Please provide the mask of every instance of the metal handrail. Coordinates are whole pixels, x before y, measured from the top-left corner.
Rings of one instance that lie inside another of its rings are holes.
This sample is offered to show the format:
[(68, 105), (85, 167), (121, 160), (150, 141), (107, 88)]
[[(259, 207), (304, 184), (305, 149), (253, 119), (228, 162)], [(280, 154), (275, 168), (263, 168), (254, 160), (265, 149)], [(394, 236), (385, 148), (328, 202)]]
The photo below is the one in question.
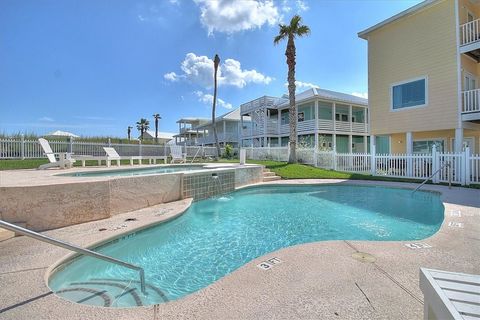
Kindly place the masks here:
[(4, 228), (9, 230), (37, 240), (51, 244), (69, 250), (88, 256), (102, 260), (125, 267), (131, 269), (138, 271), (140, 279), (142, 293), (146, 295), (144, 269), (140, 267), (117, 259), (71, 244), (58, 240), (52, 238), (22, 227), (0, 220), (0, 227)]
[[(451, 166), (450, 162), (447, 162), (444, 164), (433, 173), (427, 178), (416, 188), (414, 190), (412, 193), (412, 195), (431, 179), (441, 170), (445, 167), (449, 167)], [(451, 186), (451, 175), (449, 172), (449, 183)]]

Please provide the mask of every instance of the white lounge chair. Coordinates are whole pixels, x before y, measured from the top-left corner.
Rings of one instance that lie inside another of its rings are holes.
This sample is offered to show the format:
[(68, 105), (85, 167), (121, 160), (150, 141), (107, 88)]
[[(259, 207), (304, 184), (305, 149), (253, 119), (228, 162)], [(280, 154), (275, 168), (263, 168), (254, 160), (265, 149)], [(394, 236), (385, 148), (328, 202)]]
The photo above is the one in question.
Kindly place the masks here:
[(424, 295), (424, 319), (480, 319), (480, 276), (468, 274), (421, 268), (420, 271), (420, 288)]
[[(133, 165), (135, 160), (137, 160), (138, 164), (142, 164), (142, 159), (147, 159), (149, 162), (149, 164), (156, 164), (158, 159), (163, 159), (165, 164), (167, 161), (167, 157), (165, 156), (120, 156), (116, 150), (112, 147), (104, 147), (105, 148), (103, 148), (107, 154), (107, 158), (108, 156), (111, 160), (128, 160), (130, 161), (130, 165)], [(116, 162), (119, 163), (118, 161)]]
[[(50, 146), (49, 142), (43, 138), (39, 138), (38, 141), (49, 161), (49, 163), (45, 164), (39, 166), (38, 169), (44, 169), (56, 167), (62, 168), (71, 168), (75, 160), (71, 158), (71, 153), (64, 152), (60, 153), (54, 153)], [(58, 160), (56, 159), (58, 155)]]
[(114, 148), (107, 147), (103, 147), (104, 150), (106, 154), (105, 156), (80, 155), (75, 155), (75, 159), (82, 162), (82, 167), (85, 167), (86, 163), (86, 161), (97, 161), (99, 166), (102, 164), (102, 161), (105, 161), (107, 167), (110, 167), (112, 161), (116, 161), (118, 167), (119, 165), (120, 167), (120, 162), (121, 158), (115, 150)]
[(170, 147), (170, 154), (172, 158), (171, 161), (171, 163), (176, 163), (174, 162), (178, 161), (181, 163), (186, 163), (186, 158), (187, 154), (182, 152), (182, 146), (178, 145), (172, 144), (168, 147)]

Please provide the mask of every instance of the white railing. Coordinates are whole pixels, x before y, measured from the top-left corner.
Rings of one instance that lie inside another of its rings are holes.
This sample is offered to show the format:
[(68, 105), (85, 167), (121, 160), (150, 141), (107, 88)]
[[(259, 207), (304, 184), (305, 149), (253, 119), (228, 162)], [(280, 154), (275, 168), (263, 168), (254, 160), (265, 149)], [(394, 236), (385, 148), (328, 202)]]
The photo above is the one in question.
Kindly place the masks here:
[(462, 94), (463, 101), (462, 104), (462, 112), (466, 113), (473, 112), (479, 112), (480, 110), (480, 89), (475, 89), (473, 90), (463, 91)]
[[(83, 155), (102, 156), (106, 154), (102, 147), (114, 147), (117, 152), (122, 156), (170, 156), (170, 150), (168, 145), (151, 145), (138, 143), (136, 144), (129, 144), (76, 141), (59, 141), (49, 140), (49, 143), (54, 153), (65, 152), (71, 152), (75, 155)], [(0, 139), (0, 159), (20, 159), (45, 158), (43, 150), (37, 140), (29, 140), (8, 138), (10, 139)], [(199, 157), (211, 157), (217, 154), (216, 147), (192, 146), (188, 146), (182, 145), (183, 152), (187, 154), (187, 157), (192, 157), (196, 155)], [(238, 149), (233, 148), (233, 153), (238, 155)], [(221, 153), (225, 154), (225, 148), (221, 148)]]
[(480, 39), (479, 19), (472, 21), (464, 24), (460, 26), (460, 44), (461, 46), (470, 44), (479, 41)]
[[(446, 183), (451, 182), (457, 184), (467, 185), (471, 183), (480, 183), (480, 155), (471, 155), (467, 147), (463, 153), (439, 153), (434, 149), (431, 154), (392, 154), (350, 153), (337, 153), (333, 151), (320, 151), (313, 149), (297, 149), (297, 158), (299, 162), (326, 169), (379, 176), (422, 180), (430, 177), (433, 172), (439, 171), (431, 180), (435, 183), (442, 182)], [(257, 147), (253, 148), (246, 148), (248, 159), (287, 161), (289, 153), (288, 147)]]
[[(230, 133), (229, 132), (225, 133), (219, 133), (217, 134), (218, 140), (219, 142), (234, 143), (239, 142), (238, 134), (234, 133)], [(197, 139), (197, 143), (201, 145), (204, 144), (211, 144), (215, 143), (215, 139), (213, 133), (206, 136), (207, 137), (199, 138)]]

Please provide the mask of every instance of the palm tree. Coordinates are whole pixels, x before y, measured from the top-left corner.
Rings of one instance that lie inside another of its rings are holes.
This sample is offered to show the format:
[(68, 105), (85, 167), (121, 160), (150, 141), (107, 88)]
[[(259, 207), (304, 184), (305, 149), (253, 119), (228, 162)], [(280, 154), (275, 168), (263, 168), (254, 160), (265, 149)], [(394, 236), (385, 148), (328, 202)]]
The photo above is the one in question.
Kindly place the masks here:
[(141, 135), (140, 139), (143, 140), (144, 134), (149, 128), (149, 122), (147, 119), (143, 118), (141, 118), (140, 121), (136, 122), (137, 131), (138, 130), (139, 130), (141, 134)]
[(131, 139), (131, 129), (133, 128), (132, 126), (128, 126), (127, 131), (128, 140), (130, 141)]
[(296, 150), (297, 126), (297, 115), (295, 103), (295, 93), (296, 89), (295, 80), (296, 51), (295, 42), (295, 37), (302, 37), (310, 34), (310, 27), (301, 24), (301, 18), (298, 14), (292, 17), (289, 25), (279, 24), (279, 34), (274, 39), (274, 45), (278, 44), (282, 40), (287, 39), (287, 45), (285, 53), (287, 65), (288, 65), (288, 81), (289, 101), (290, 105), (289, 110), (289, 119), (290, 133), (289, 140), (290, 148), (289, 163), (297, 163)]
[(157, 113), (153, 115), (153, 116), (155, 120), (155, 140), (158, 144), (158, 129), (159, 119), (162, 119), (160, 115)]
[(216, 54), (214, 58), (214, 95), (213, 99), (212, 116), (212, 123), (214, 136), (217, 152), (216, 157), (215, 155), (215, 160), (218, 160), (218, 158), (220, 154), (220, 148), (218, 140), (217, 131), (215, 121), (216, 99), (217, 101), (217, 74), (218, 68), (220, 61), (218, 54)]

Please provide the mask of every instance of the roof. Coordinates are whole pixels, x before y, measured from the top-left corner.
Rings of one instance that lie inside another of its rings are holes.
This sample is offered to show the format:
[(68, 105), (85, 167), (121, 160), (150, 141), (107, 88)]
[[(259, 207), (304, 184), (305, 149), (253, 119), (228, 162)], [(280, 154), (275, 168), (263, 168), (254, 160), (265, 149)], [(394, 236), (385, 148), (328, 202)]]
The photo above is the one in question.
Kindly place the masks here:
[[(368, 99), (363, 98), (356, 96), (339, 92), (324, 89), (316, 88), (312, 88), (307, 90), (296, 95), (296, 102), (300, 102), (312, 98), (322, 98), (328, 100), (332, 100), (340, 102), (359, 105), (368, 106)], [(288, 106), (289, 102), (285, 101), (279, 105), (279, 107)]]
[[(170, 140), (174, 138), (175, 133), (164, 132), (160, 132), (159, 130), (158, 134), (158, 138), (161, 139)], [(151, 130), (146, 130), (148, 131), (144, 132), (153, 138), (155, 138), (155, 131)]]
[(56, 136), (69, 137), (78, 138), (79, 136), (74, 134), (70, 132), (62, 131), (58, 130), (53, 132), (52, 132), (45, 135), (46, 136)]
[(207, 118), (203, 118), (189, 117), (185, 117), (176, 121), (176, 123), (184, 122), (188, 123), (193, 122), (206, 122), (210, 120)]
[[(240, 113), (240, 108), (235, 109), (215, 118), (216, 123), (217, 122), (222, 121), (240, 121), (241, 116)], [(208, 122), (198, 126), (195, 128), (197, 129), (210, 126), (212, 122), (211, 120)], [(250, 121), (250, 117), (244, 117), (245, 122), (246, 121)]]
[(395, 15), (377, 24), (358, 33), (358, 36), (363, 39), (367, 40), (368, 34), (384, 26), (400, 19), (414, 14), (420, 10), (428, 7), (439, 2), (439, 0), (426, 0), (414, 6)]

